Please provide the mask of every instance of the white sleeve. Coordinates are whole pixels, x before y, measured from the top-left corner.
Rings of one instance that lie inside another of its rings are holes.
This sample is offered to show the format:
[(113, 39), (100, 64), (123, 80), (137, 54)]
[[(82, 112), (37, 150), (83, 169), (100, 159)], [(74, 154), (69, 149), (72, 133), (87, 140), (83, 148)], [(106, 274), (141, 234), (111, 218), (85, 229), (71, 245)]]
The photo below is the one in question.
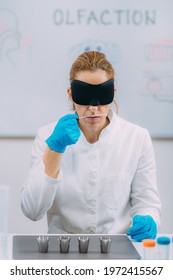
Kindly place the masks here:
[(22, 188), (21, 201), (21, 207), (24, 214), (30, 219), (35, 221), (41, 219), (47, 212), (52, 205), (55, 197), (56, 191), (60, 181), (61, 173), (57, 180), (49, 177), (45, 174), (44, 168), (43, 155), (45, 150), (47, 146), (45, 140), (49, 135), (48, 131), (44, 129), (39, 130), (34, 142), (31, 155), (31, 168), (27, 179)]
[(156, 169), (155, 158), (151, 138), (147, 130), (144, 137), (139, 160), (136, 172), (132, 183), (131, 202), (132, 206), (131, 211), (131, 216), (138, 215), (151, 215), (154, 219), (158, 226), (160, 226), (161, 204), (158, 190), (157, 186)]

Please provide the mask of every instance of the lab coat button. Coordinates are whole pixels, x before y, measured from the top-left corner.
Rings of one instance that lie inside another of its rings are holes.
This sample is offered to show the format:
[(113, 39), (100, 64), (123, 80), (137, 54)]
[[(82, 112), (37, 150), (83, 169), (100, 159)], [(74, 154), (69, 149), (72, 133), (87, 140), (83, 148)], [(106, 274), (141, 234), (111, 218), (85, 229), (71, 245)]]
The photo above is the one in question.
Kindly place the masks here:
[(90, 228), (89, 230), (89, 234), (90, 232), (91, 234), (96, 232), (96, 229), (94, 228)]
[(90, 213), (93, 214), (97, 213), (96, 212), (94, 209), (90, 209)]
[(90, 176), (93, 180), (94, 179), (96, 178), (96, 173), (94, 172), (92, 172)]
[(96, 201), (95, 200), (91, 200), (90, 202), (90, 206), (93, 207), (97, 206), (96, 205)]
[(95, 186), (95, 181), (89, 181), (89, 183), (91, 186)]

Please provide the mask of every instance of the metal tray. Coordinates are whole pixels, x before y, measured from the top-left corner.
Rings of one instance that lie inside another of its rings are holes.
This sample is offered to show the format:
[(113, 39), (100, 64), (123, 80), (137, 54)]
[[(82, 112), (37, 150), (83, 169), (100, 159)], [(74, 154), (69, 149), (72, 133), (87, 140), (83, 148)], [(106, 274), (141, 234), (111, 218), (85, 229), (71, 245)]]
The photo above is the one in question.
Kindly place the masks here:
[[(79, 253), (78, 238), (80, 236), (85, 236), (83, 235), (75, 235), (67, 234), (71, 238), (69, 252), (67, 253), (61, 253), (60, 250), (58, 239), (62, 235), (56, 234), (58, 235), (45, 235), (50, 237), (49, 247), (47, 253), (40, 253), (38, 249), (37, 239), (38, 235), (33, 236), (31, 235), (17, 235), (13, 236), (13, 259), (21, 259), (19, 260), (28, 259), (32, 259), (30, 260), (37, 259), (69, 259), (67, 260), (74, 259), (139, 259), (141, 258), (139, 254), (136, 250), (131, 241), (126, 235), (84, 235), (90, 237), (89, 245), (87, 253)], [(100, 236), (111, 236), (111, 244), (109, 253), (101, 253), (100, 248)]]

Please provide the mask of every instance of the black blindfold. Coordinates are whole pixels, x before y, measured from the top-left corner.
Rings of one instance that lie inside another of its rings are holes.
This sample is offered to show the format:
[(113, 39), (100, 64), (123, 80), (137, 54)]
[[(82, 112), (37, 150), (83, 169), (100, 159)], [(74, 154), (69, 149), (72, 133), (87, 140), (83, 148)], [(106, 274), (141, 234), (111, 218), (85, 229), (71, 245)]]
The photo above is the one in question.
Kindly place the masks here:
[(73, 101), (77, 104), (82, 105), (89, 105), (93, 106), (106, 105), (112, 103), (112, 102), (114, 98), (114, 82), (113, 80), (109, 80), (103, 83), (99, 84), (91, 84), (77, 80), (73, 80), (71, 84), (72, 96)]

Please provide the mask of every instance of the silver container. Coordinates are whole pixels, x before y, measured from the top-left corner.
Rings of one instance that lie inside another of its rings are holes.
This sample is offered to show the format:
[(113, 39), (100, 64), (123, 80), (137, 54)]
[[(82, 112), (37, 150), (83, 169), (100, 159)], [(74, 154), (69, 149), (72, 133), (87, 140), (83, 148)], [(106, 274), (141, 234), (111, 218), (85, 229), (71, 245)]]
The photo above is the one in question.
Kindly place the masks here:
[(70, 243), (70, 239), (72, 238), (65, 236), (61, 236), (63, 237), (59, 237), (60, 252), (63, 253), (68, 253), (69, 251)]
[(40, 236), (37, 238), (38, 248), (40, 253), (47, 253), (48, 251), (50, 237), (48, 236)]
[(101, 253), (109, 253), (111, 244), (111, 239), (112, 238), (108, 237), (103, 236), (105, 237), (100, 237), (100, 249)]
[(79, 252), (82, 253), (87, 253), (88, 251), (89, 241), (89, 237), (85, 236), (80, 236), (82, 237), (78, 237), (79, 248)]

